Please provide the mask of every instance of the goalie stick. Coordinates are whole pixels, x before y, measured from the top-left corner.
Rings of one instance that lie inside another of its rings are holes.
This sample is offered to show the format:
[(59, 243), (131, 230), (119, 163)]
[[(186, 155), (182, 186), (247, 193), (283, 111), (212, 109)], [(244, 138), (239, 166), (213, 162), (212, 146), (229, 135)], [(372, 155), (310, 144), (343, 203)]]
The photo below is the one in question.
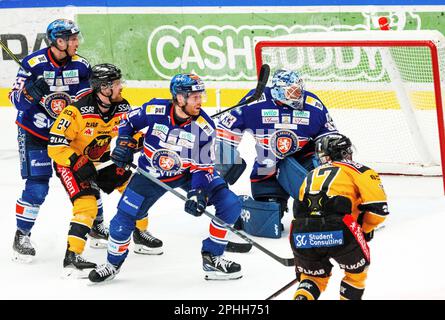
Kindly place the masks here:
[[(285, 266), (294, 266), (294, 258), (284, 258), (277, 255), (269, 250), (234, 228), (230, 225), (226, 223), (222, 220), (206, 210), (202, 213), (215, 221), (219, 224), (238, 236), (248, 243), (255, 247), (281, 264)], [(130, 168), (136, 169), (138, 173), (139, 173), (154, 183), (168, 191), (172, 193), (179, 198), (184, 201), (184, 202), (188, 200), (185, 196), (171, 187), (144, 171), (137, 167), (135, 164), (132, 163), (127, 166), (126, 171)], [(96, 167), (97, 170), (100, 170), (112, 163), (112, 161), (110, 160)]]
[[(246, 253), (250, 251), (252, 247), (252, 243), (241, 243), (228, 241), (226, 248), (227, 253), (228, 252), (239, 253)], [(103, 163), (100, 163), (96, 165), (96, 170), (99, 171), (107, 167), (112, 164), (113, 164), (112, 160), (110, 160)], [(132, 168), (136, 168), (134, 167), (132, 166)]]
[(261, 67), (258, 79), (258, 82), (254, 93), (249, 98), (244, 101), (241, 102), (234, 106), (230, 107), (211, 116), (212, 119), (218, 117), (223, 114), (235, 108), (246, 105), (259, 99), (263, 93), (266, 85), (267, 84), (270, 72), (270, 68), (268, 64), (263, 64)]

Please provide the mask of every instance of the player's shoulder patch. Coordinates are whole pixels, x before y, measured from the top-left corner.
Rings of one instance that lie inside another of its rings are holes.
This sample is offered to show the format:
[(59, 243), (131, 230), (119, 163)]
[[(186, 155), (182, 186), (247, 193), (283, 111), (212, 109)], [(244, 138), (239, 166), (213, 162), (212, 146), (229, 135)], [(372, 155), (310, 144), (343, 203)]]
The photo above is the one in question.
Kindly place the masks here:
[(82, 98), (72, 104), (75, 108), (77, 108), (81, 115), (83, 116), (89, 114), (93, 114), (97, 112), (95, 106), (96, 101), (95, 100), (92, 93)]
[(165, 115), (166, 113), (166, 105), (154, 104), (149, 104), (145, 106), (146, 114), (147, 115)]
[(123, 99), (123, 101), (119, 103), (116, 107), (116, 113), (127, 112), (131, 110), (131, 107), (129, 103), (126, 99)]
[(212, 124), (202, 115), (200, 115), (195, 121), (195, 122), (209, 137), (214, 131)]
[(32, 68), (39, 64), (48, 62), (48, 60), (45, 54), (39, 54), (27, 60), (27, 64)]
[(74, 62), (79, 62), (83, 64), (88, 68), (90, 65), (88, 61), (83, 57), (79, 55), (78, 56), (77, 54), (73, 56), (71, 60)]
[(306, 94), (305, 98), (305, 102), (304, 103), (309, 106), (315, 107), (316, 109), (323, 110), (323, 105), (322, 103), (317, 96), (309, 94)]

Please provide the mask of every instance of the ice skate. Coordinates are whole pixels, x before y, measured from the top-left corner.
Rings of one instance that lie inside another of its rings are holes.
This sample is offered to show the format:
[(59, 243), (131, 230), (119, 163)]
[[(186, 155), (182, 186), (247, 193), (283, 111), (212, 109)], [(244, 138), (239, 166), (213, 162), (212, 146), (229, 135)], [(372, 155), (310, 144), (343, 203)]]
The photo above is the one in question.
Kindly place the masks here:
[(205, 273), (205, 280), (231, 280), (238, 279), (242, 277), (241, 269), (240, 265), (232, 261), (225, 259), (223, 255), (219, 256), (215, 256), (207, 252), (202, 252), (203, 264), (203, 269)]
[(36, 252), (30, 240), (30, 234), (26, 235), (19, 230), (17, 230), (14, 238), (13, 247), (13, 260), (19, 262), (26, 263), (30, 263), (33, 259), (36, 253)]
[(118, 274), (120, 269), (117, 267), (109, 263), (107, 263), (96, 267), (95, 269), (91, 270), (88, 276), (89, 280), (94, 283), (99, 283), (112, 280)]
[(138, 254), (155, 255), (159, 255), (163, 253), (163, 245), (162, 241), (153, 236), (147, 231), (141, 231), (136, 228), (133, 233), (134, 248), (134, 252)]
[(97, 267), (96, 264), (87, 260), (80, 255), (68, 250), (67, 249), (63, 264), (64, 270), (63, 277), (68, 278), (77, 278), (79, 279), (88, 278), (88, 275), (91, 270)]
[(99, 223), (95, 221), (88, 235), (89, 241), (89, 245), (91, 248), (98, 249), (102, 249), (107, 248), (107, 243), (109, 234), (109, 230), (105, 225), (103, 221)]

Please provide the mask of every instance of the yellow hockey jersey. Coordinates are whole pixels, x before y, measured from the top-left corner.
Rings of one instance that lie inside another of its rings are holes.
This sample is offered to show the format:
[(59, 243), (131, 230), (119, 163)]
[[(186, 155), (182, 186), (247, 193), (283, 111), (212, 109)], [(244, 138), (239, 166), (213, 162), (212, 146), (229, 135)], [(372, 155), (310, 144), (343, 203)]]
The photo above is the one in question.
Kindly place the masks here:
[(51, 128), (49, 136), (48, 151), (49, 156), (58, 164), (64, 166), (71, 166), (70, 158), (74, 153), (78, 155), (86, 155), (92, 162), (104, 162), (109, 159), (110, 147), (110, 142), (118, 133), (118, 126), (122, 115), (131, 109), (130, 105), (125, 99), (107, 113), (101, 113), (98, 106), (94, 93), (90, 93), (73, 104), (66, 107), (59, 115)]
[(373, 170), (361, 164), (352, 161), (345, 160), (331, 162), (318, 167), (311, 171), (306, 177), (299, 191), (299, 200), (303, 201), (305, 195), (310, 194), (324, 193), (329, 197), (340, 196), (347, 197), (352, 203), (352, 215), (356, 220), (361, 212), (364, 212), (363, 219), (362, 228), (365, 233), (372, 231), (377, 225), (384, 221), (388, 213), (387, 199), (379, 175)]

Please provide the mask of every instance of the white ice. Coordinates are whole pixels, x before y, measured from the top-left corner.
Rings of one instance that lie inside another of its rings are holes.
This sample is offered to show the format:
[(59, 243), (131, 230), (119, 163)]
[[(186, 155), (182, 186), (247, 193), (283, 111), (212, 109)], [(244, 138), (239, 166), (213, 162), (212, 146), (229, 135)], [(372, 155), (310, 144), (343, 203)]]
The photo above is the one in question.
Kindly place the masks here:
[[(3, 136), (0, 146), (0, 195), (4, 209), (0, 215), (0, 268), (1, 272), (0, 299), (113, 299), (190, 300), (264, 299), (294, 278), (294, 267), (285, 267), (254, 247), (248, 254), (227, 253), (227, 256), (241, 264), (244, 276), (241, 280), (227, 281), (205, 281), (202, 273), (200, 252), (201, 242), (208, 234), (209, 219), (205, 216), (197, 218), (183, 212), (183, 202), (170, 194), (165, 195), (150, 211), (150, 231), (164, 241), (164, 254), (159, 256), (143, 256), (130, 252), (118, 276), (111, 282), (100, 285), (89, 285), (88, 280), (66, 280), (61, 278), (63, 259), (66, 247), (67, 232), (71, 215), (71, 204), (59, 180), (53, 176), (50, 185), (50, 191), (32, 231), (32, 241), (36, 244), (37, 254), (32, 264), (19, 264), (12, 261), (12, 243), (16, 228), (15, 215), (15, 203), (23, 188), (23, 182), (20, 177), (16, 137), (15, 112), (14, 108), (0, 108), (0, 123)], [(441, 178), (384, 176), (382, 180), (388, 196), (390, 214), (383, 229), (379, 230), (370, 244), (372, 259), (364, 299), (445, 299), (445, 278), (441, 276), (445, 260), (443, 233), (445, 222), (445, 205), (444, 190)], [(280, 256), (287, 258), (292, 256), (288, 239), (291, 213), (284, 217), (285, 231), (281, 239), (251, 238)], [(338, 299), (342, 272), (336, 265), (327, 290), (322, 294), (321, 299)], [(114, 215), (120, 195), (116, 192), (109, 196), (103, 195), (106, 222)], [(103, 263), (106, 258), (106, 250), (92, 249), (87, 246), (84, 255), (92, 261)], [(247, 171), (232, 190), (241, 194), (250, 194)], [(250, 165), (253, 160), (251, 141), (248, 137), (243, 143), (242, 153)], [(295, 288), (291, 288), (280, 295), (276, 299), (291, 299)], [(238, 241), (237, 237), (232, 235), (231, 240)]]

